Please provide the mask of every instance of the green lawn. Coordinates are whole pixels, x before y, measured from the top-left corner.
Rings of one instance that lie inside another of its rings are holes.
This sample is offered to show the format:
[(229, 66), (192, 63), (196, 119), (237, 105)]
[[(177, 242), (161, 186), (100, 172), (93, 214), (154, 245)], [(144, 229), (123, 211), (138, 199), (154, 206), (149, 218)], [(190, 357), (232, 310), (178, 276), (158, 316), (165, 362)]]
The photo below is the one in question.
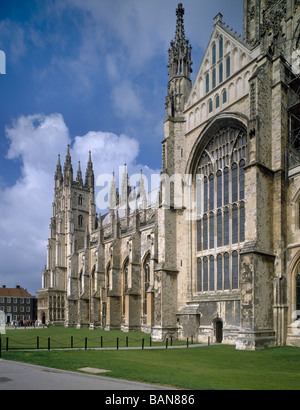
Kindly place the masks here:
[[(8, 349), (36, 349), (37, 345), (41, 349), (48, 349), (48, 339), (50, 338), (50, 349), (61, 348), (69, 348), (73, 346), (75, 348), (85, 348), (87, 338), (87, 347), (93, 348), (108, 347), (113, 347), (117, 348), (117, 343), (119, 347), (141, 347), (144, 339), (144, 347), (155, 346), (164, 346), (166, 342), (156, 342), (150, 341), (150, 336), (141, 332), (136, 332), (126, 333), (119, 331), (112, 331), (81, 329), (58, 327), (48, 327), (50, 328), (24, 329), (26, 328), (10, 329), (6, 331), (6, 335), (2, 335), (2, 350), (6, 349), (7, 337), (8, 339)], [(186, 341), (172, 341), (172, 345), (179, 345), (186, 344)], [(171, 345), (171, 340), (168, 340), (168, 345)], [(191, 344), (191, 338), (188, 343)]]
[(2, 359), (14, 360), (56, 368), (75, 371), (83, 367), (90, 367), (111, 370), (106, 376), (176, 387), (184, 389), (207, 390), (300, 390), (300, 348), (282, 347), (255, 352), (238, 351), (232, 346), (218, 345), (179, 349), (139, 350), (95, 350), (33, 351), (26, 352), (16, 351), (2, 351)]

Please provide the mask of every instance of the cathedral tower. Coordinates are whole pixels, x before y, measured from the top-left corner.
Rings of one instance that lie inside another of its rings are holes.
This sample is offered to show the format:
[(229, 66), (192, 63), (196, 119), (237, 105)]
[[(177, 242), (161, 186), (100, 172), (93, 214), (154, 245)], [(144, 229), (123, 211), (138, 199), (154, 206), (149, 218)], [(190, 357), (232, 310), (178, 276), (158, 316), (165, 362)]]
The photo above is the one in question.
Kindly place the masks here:
[[(96, 218), (94, 194), (94, 176), (92, 160), (90, 152), (85, 178), (85, 185), (83, 181), (81, 167), (79, 161), (76, 180), (73, 179), (73, 168), (69, 145), (68, 144), (63, 170), (59, 155), (54, 178), (55, 185), (52, 217), (51, 217), (47, 250), (47, 263), (43, 273), (43, 289), (39, 292), (40, 304), (43, 312), (40, 316), (41, 320), (50, 323), (73, 325), (77, 325), (77, 311), (80, 307), (78, 283), (78, 278), (74, 276), (74, 268), (78, 263), (76, 253), (87, 246), (89, 233), (96, 228)], [(88, 258), (86, 258), (83, 273), (88, 270)], [(81, 317), (80, 324), (87, 322), (87, 318)], [(89, 291), (85, 289), (85, 295)], [(45, 309), (43, 305), (48, 305)]]

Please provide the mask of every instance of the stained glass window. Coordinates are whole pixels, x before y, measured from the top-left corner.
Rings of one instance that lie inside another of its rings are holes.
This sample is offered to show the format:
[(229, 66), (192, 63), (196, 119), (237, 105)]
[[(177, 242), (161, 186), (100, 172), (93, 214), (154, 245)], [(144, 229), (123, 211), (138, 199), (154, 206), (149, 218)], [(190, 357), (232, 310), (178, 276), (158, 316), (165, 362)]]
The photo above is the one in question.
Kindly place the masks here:
[(212, 74), (212, 88), (214, 89), (216, 86), (216, 69), (213, 69)]
[(214, 287), (214, 258), (212, 255), (210, 258), (210, 267), (209, 284), (209, 289), (210, 291), (214, 291), (215, 290)]
[(233, 244), (238, 243), (238, 208), (236, 204), (235, 203), (232, 209), (232, 242)]
[(245, 208), (244, 203), (241, 203), (240, 206), (240, 220), (239, 224), (240, 230), (240, 239), (239, 237), (240, 242), (244, 242), (245, 240)]
[(227, 253), (225, 253), (224, 258), (224, 290), (229, 290), (230, 288), (230, 265), (229, 254)]
[(208, 291), (208, 260), (206, 256), (203, 261), (203, 291)]
[(223, 279), (222, 262), (222, 256), (220, 253), (217, 257), (217, 290), (222, 290), (223, 283)]
[(242, 200), (244, 199), (245, 183), (244, 170), (245, 165), (245, 161), (243, 159), (240, 163), (239, 170), (240, 173), (239, 178), (239, 186), (240, 188), (239, 199)]
[(220, 63), (219, 68), (219, 83), (222, 83), (223, 81), (223, 63)]
[(207, 215), (204, 215), (203, 222), (203, 250), (207, 250), (208, 248), (208, 222)]
[(215, 218), (213, 213), (211, 213), (209, 219), (209, 238), (210, 236), (209, 245), (210, 249), (213, 249), (214, 247), (214, 218)]
[(226, 78), (228, 78), (230, 76), (231, 72), (231, 63), (230, 58), (229, 56), (226, 60)]
[(233, 252), (232, 259), (232, 289), (238, 289), (239, 285), (239, 275), (238, 254), (237, 252)]
[(219, 59), (223, 58), (223, 37), (221, 37), (219, 41)]
[(198, 258), (197, 261), (197, 291), (200, 292), (202, 291), (202, 262), (201, 258)]
[(223, 224), (223, 220), (222, 211), (220, 210), (218, 210), (217, 215), (217, 245), (218, 247), (222, 246), (223, 242)]
[(214, 44), (212, 48), (212, 64), (215, 64), (216, 62), (216, 44)]
[(210, 82), (209, 78), (209, 74), (207, 74), (206, 77), (206, 93), (210, 92), (209, 91), (209, 80)]
[(217, 173), (217, 206), (219, 209), (222, 205), (222, 172), (219, 170)]
[(245, 131), (231, 127), (224, 127), (217, 132), (207, 144), (200, 157), (196, 174), (203, 176), (203, 194), (204, 204), (203, 215), (198, 215), (197, 228), (197, 284), (196, 288), (197, 292), (231, 291), (239, 289), (239, 252), (242, 248), (245, 240), (245, 183), (246, 147), (247, 140)]
[(233, 164), (232, 169), (232, 202), (236, 202), (238, 199), (238, 173), (237, 164)]

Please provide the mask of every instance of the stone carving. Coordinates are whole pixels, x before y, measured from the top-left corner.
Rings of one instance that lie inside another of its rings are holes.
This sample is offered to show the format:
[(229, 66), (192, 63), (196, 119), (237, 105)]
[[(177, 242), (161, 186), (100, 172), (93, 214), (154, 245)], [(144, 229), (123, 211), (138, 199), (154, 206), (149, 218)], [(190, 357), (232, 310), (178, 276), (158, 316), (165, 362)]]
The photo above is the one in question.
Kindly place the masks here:
[(261, 36), (267, 35), (271, 33), (273, 34), (273, 37), (277, 37), (278, 35), (282, 33), (282, 20), (286, 14), (286, 4), (285, 0), (269, 0), (266, 5), (266, 9), (263, 12), (263, 19), (260, 31)]

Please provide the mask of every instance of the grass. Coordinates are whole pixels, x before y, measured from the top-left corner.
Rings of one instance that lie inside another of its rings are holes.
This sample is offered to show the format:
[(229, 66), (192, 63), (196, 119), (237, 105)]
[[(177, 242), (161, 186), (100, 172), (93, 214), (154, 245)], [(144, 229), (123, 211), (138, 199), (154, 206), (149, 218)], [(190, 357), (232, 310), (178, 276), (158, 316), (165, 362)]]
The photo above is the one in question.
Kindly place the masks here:
[[(142, 341), (144, 338), (144, 346), (150, 346), (150, 335), (140, 332), (125, 333), (120, 331), (115, 331), (107, 332), (103, 330), (97, 330), (81, 329), (58, 327), (51, 327), (47, 328), (28, 329), (22, 328), (7, 330), (6, 335), (2, 335), (2, 349), (6, 349), (6, 340), (8, 337), (8, 346), (9, 350), (14, 349), (36, 349), (38, 345), (40, 349), (48, 349), (48, 340), (50, 337), (50, 345), (51, 349), (60, 348), (70, 348), (72, 343), (74, 348), (84, 348), (86, 338), (88, 348), (113, 347), (117, 347), (117, 340), (119, 347), (133, 347), (142, 347)], [(166, 342), (157, 342), (151, 341), (151, 346), (164, 346)], [(178, 341), (173, 340), (172, 345), (182, 345), (187, 342)], [(167, 343), (171, 345), (171, 339)]]
[[(2, 359), (20, 361), (54, 368), (75, 371), (83, 367), (90, 367), (110, 370), (106, 377), (111, 377), (143, 382), (172, 386), (183, 389), (198, 390), (300, 390), (300, 349), (292, 347), (280, 347), (256, 352), (238, 351), (232, 346), (218, 345), (179, 349), (139, 350), (102, 350), (28, 351), (2, 351)], [(57, 328), (57, 332), (47, 329), (58, 335), (61, 331)], [(83, 338), (86, 333), (80, 329), (78, 335), (82, 333)], [(24, 334), (28, 331), (18, 331)], [(122, 338), (127, 337), (122, 332)]]

